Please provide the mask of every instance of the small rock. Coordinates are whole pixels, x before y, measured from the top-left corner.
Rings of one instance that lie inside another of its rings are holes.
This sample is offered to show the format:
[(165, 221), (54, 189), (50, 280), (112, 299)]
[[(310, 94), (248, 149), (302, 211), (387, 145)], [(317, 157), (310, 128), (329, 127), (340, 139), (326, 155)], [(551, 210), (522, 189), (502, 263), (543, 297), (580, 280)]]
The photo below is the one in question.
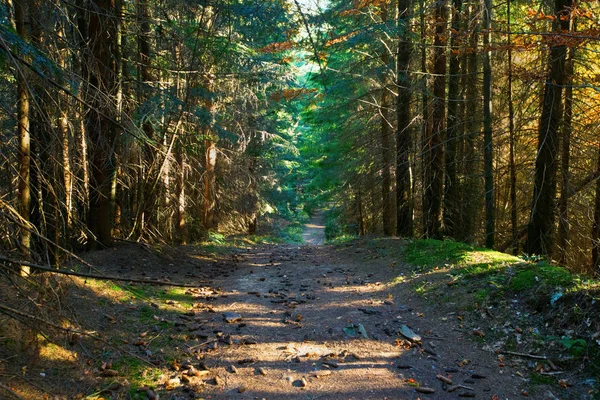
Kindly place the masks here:
[(234, 374), (237, 373), (238, 373), (238, 369), (233, 365), (230, 365), (229, 370), (229, 372)]
[(238, 393), (243, 393), (247, 390), (246, 386), (243, 385), (238, 388)]
[(314, 377), (317, 378), (322, 378), (328, 376), (332, 374), (332, 371), (328, 370), (323, 370), (319, 371), (316, 371), (310, 374)]
[(308, 385), (308, 381), (303, 377), (300, 381), (301, 388), (302, 387), (306, 387)]
[(261, 375), (265, 376), (267, 375), (267, 371), (262, 367), (259, 367), (257, 370), (257, 372)]
[(439, 374), (435, 377), (439, 380), (449, 385), (452, 385), (452, 379), (449, 378), (443, 375)]
[(190, 377), (186, 375), (182, 375), (181, 378), (180, 378), (183, 383), (190, 383), (191, 381)]
[(415, 390), (420, 393), (428, 394), (432, 394), (436, 392), (436, 390), (432, 388), (424, 387), (416, 387)]
[(473, 331), (473, 335), (480, 337), (485, 337), (485, 333), (482, 330), (478, 329), (474, 329)]
[(413, 342), (420, 342), (421, 340), (421, 336), (417, 334), (407, 326), (403, 324), (404, 325), (401, 325), (399, 333), (403, 336), (409, 340)]
[(339, 366), (340, 365), (336, 362), (332, 360), (323, 360), (322, 362), (323, 364), (333, 368), (338, 368)]
[(145, 394), (149, 400), (158, 400), (158, 396), (153, 390), (149, 389), (147, 389)]
[(242, 318), (241, 314), (233, 312), (224, 312), (223, 315), (224, 320), (228, 323), (232, 323), (240, 321)]

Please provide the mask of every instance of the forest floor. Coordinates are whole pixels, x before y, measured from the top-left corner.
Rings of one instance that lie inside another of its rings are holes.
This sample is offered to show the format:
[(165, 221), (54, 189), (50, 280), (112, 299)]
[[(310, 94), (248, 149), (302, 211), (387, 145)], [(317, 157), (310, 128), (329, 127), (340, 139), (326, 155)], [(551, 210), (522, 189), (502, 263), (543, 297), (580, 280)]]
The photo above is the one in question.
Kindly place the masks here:
[[(315, 245), (252, 245), (210, 248), (194, 246), (158, 250), (130, 244), (88, 254), (86, 259), (106, 274), (197, 284), (197, 288), (160, 287), (137, 284), (124, 285), (69, 277), (68, 304), (62, 304), (84, 328), (94, 331), (101, 341), (75, 335), (49, 343), (42, 340), (36, 362), (17, 356), (0, 364), (0, 382), (22, 398), (152, 399), (453, 399), (474, 397), (480, 399), (594, 399), (596, 380), (581, 370), (582, 359), (569, 358), (549, 345), (531, 355), (531, 340), (549, 325), (517, 299), (498, 299), (495, 306), (480, 306), (473, 298), (476, 287), (447, 285), (447, 276), (441, 273), (415, 274), (412, 266), (401, 261), (405, 242), (400, 239), (380, 239), (341, 246)], [(313, 220), (305, 237), (321, 241), (322, 220)], [(430, 296), (418, 288), (440, 284), (440, 292)], [(398, 333), (404, 329), (404, 334), (421, 336), (412, 341)], [(0, 388), (0, 398), (12, 398)], [(513, 354), (499, 354), (509, 348)], [(0, 361), (8, 356), (0, 351)]]

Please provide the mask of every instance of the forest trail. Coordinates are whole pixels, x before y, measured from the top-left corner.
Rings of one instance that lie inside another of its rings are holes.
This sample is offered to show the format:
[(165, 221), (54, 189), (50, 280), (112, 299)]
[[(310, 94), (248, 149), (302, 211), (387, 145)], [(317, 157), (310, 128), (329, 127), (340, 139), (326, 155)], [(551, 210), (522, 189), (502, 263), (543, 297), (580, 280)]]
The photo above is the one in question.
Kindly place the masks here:
[[(525, 392), (532, 399), (553, 399), (547, 390), (533, 391), (527, 388), (526, 380), (498, 367), (498, 355), (483, 346), (462, 323), (474, 317), (456, 314), (453, 307), (457, 303), (433, 304), (415, 296), (412, 283), (390, 283), (404, 266), (390, 266), (390, 259), (374, 257), (374, 250), (359, 247), (303, 246), (280, 245), (253, 248), (237, 255), (238, 267), (231, 276), (215, 278), (213, 286), (219, 291), (211, 305), (203, 327), (208, 331), (218, 333), (219, 341), (201, 355), (211, 375), (217, 377), (211, 384), (204, 386), (202, 395), (209, 395), (213, 399), (410, 399), (451, 399), (474, 396), (481, 399), (509, 399), (522, 398)], [(404, 324), (422, 336), (422, 343), (417, 345), (397, 335)], [(431, 394), (424, 394), (417, 391), (415, 385), (436, 390)], [(452, 381), (452, 385), (440, 381), (438, 374)], [(228, 324), (224, 317), (233, 317), (241, 319)], [(360, 327), (364, 327), (367, 338), (361, 337)], [(453, 385), (462, 385), (451, 392), (446, 390)]]
[(325, 242), (325, 211), (321, 210), (314, 214), (311, 218), (310, 222), (306, 225), (304, 231), (302, 235), (304, 243), (312, 245), (323, 245)]
[[(153, 254), (141, 246), (127, 245), (90, 254), (88, 260), (110, 275), (127, 273), (131, 278), (144, 277), (205, 286), (182, 289), (132, 285), (125, 293), (109, 283), (101, 285), (74, 279), (79, 289), (73, 289), (70, 297), (78, 319), (127, 352), (107, 349), (102, 343), (82, 342), (80, 346), (65, 345), (71, 352), (101, 346), (92, 360), (87, 349), (71, 364), (54, 364), (50, 360), (29, 368), (28, 378), (46, 387), (53, 382), (50, 392), (76, 398), (70, 390), (85, 392), (110, 387), (106, 399), (153, 399), (148, 390), (164, 399), (354, 399), (456, 399), (466, 397), (490, 400), (529, 398), (534, 399), (588, 399), (585, 385), (564, 389), (555, 384), (531, 384), (529, 375), (537, 360), (499, 355), (492, 350), (496, 344), (515, 331), (506, 327), (507, 313), (519, 313), (508, 299), (508, 306), (481, 310), (461, 303), (461, 291), (441, 300), (419, 296), (419, 285), (440, 283), (446, 288), (445, 274), (418, 274), (398, 257), (405, 243), (400, 239), (384, 239), (375, 247), (362, 240), (346, 246), (266, 245), (226, 248), (213, 253), (200, 246), (184, 246)], [(422, 338), (414, 343), (400, 335), (404, 325)], [(156, 367), (131, 359), (132, 355), (149, 360)], [(485, 311), (496, 315), (497, 325), (493, 325)], [(67, 381), (80, 383), (79, 389), (65, 385)], [(571, 378), (566, 371), (560, 378)]]

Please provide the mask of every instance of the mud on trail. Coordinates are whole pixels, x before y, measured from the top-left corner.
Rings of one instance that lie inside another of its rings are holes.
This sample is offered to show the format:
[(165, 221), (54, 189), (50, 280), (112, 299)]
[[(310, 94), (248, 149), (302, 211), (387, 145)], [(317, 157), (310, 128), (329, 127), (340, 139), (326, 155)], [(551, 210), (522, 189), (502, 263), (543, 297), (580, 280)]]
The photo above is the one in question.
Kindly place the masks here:
[[(89, 255), (88, 260), (104, 267), (103, 273), (137, 273), (144, 277), (199, 284), (201, 288), (159, 288), (132, 284), (126, 292), (110, 284), (93, 284), (76, 278), (69, 298), (77, 305), (72, 310), (84, 327), (98, 331), (104, 342), (78, 340), (55, 345), (55, 361), (49, 356), (6, 383), (25, 398), (82, 398), (101, 399), (233, 399), (511, 399), (587, 399), (588, 386), (561, 387), (555, 379), (533, 383), (529, 371), (546, 360), (495, 353), (490, 314), (499, 312), (466, 307), (456, 298), (433, 301), (417, 294), (414, 280), (404, 279), (412, 267), (402, 263), (398, 257), (404, 244), (401, 239), (388, 239), (377, 248), (360, 241), (351, 246), (297, 245), (260, 245), (210, 253), (192, 245), (160, 254), (130, 245)], [(568, 371), (549, 371), (550, 379), (559, 374), (567, 380), (573, 377)], [(2, 372), (8, 376), (16, 370), (5, 364)], [(35, 388), (46, 387), (46, 393)]]

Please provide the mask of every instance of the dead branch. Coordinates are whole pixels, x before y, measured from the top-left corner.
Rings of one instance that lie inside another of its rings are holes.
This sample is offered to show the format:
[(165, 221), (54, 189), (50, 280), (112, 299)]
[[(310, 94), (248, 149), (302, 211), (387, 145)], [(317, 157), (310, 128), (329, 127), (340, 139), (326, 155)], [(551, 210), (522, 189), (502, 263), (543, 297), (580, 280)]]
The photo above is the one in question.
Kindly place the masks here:
[(25, 399), (13, 391), (12, 389), (5, 385), (1, 383), (0, 384), (0, 388), (4, 390), (9, 393), (10, 393), (10, 395), (17, 399), (24, 400), (26, 400)]
[(62, 270), (20, 260), (14, 260), (0, 255), (0, 261), (15, 265), (22, 265), (42, 271), (50, 273), (93, 279), (115, 281), (156, 285), (160, 285), (177, 287), (198, 288), (202, 286), (197, 285), (178, 283), (174, 283), (166, 281), (146, 279), (138, 279), (123, 277), (109, 276), (101, 274), (91, 274), (67, 270)]
[(525, 358), (538, 359), (543, 360), (547, 360), (547, 356), (542, 356), (531, 354), (514, 352), (510, 351), (501, 351), (499, 352), (500, 354), (511, 355)]
[(143, 358), (131, 352), (121, 348), (98, 336), (93, 332), (63, 327), (52, 322), (46, 320), (20, 311), (0, 304), (0, 312), (2, 312), (10, 318), (15, 318), (15, 314), (20, 317), (39, 322), (59, 330), (70, 333), (74, 333), (87, 336), (93, 339), (111, 347), (118, 351), (125, 353), (145, 363), (154, 367), (155, 365)]

